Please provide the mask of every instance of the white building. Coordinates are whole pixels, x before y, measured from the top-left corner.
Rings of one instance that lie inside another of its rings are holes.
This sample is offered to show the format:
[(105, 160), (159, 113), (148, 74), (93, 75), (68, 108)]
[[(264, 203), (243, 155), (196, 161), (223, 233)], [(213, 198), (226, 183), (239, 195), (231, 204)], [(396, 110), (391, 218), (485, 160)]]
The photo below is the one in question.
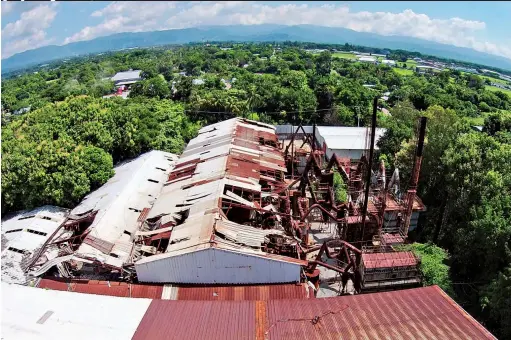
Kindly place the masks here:
[(137, 82), (141, 80), (141, 70), (129, 70), (131, 71), (119, 72), (110, 79), (115, 82), (114, 83), (115, 86), (130, 85)]
[[(370, 128), (360, 127), (321, 126), (316, 126), (316, 140), (325, 153), (328, 159), (335, 153), (338, 157), (354, 159), (357, 160), (361, 158), (364, 153), (368, 149), (366, 146), (366, 133), (370, 132)], [(375, 149), (379, 149), (376, 145), (377, 141), (381, 138), (387, 129), (380, 128), (376, 128), (375, 145)], [(368, 143), (371, 142), (369, 138)]]
[[(67, 209), (51, 206), (43, 206), (30, 211), (24, 211), (16, 213), (6, 218), (2, 222), (2, 232), (1, 236), (2, 248), (2, 282), (23, 284), (27, 282), (28, 278), (23, 268), (23, 262), (27, 260), (49, 239), (65, 220), (69, 212)], [(57, 253), (52, 255), (56, 257)]]
[(386, 60), (382, 60), (382, 64), (383, 64), (391, 66), (395, 66), (396, 64), (397, 63), (393, 60), (389, 60), (385, 59)]
[(361, 62), (369, 62), (376, 63), (376, 58), (371, 56), (364, 56), (357, 59)]

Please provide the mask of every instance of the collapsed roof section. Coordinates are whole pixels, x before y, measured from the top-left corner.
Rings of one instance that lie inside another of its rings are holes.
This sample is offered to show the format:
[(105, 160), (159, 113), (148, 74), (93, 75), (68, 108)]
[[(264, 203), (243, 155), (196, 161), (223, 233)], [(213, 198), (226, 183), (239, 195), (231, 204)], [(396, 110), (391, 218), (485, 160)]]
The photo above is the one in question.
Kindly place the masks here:
[[(171, 230), (167, 248), (161, 253), (140, 259), (135, 265), (139, 281), (160, 282), (226, 283), (255, 283), (300, 281), (300, 265), (304, 265), (305, 261), (266, 253), (262, 250), (265, 238), (271, 235), (284, 235), (283, 228), (260, 229), (246, 224), (257, 211), (270, 210), (272, 205), (263, 203), (262, 197), (269, 196), (271, 191), (284, 186), (285, 163), (281, 152), (277, 147), (278, 143), (273, 126), (243, 119), (235, 118), (202, 128), (196, 138), (191, 140), (169, 177), (158, 198), (147, 216), (148, 224), (157, 226), (149, 233)], [(216, 261), (216, 273), (206, 273), (209, 269), (203, 268), (197, 272), (193, 267), (198, 265), (199, 257)], [(265, 275), (246, 264), (257, 266), (267, 266)], [(177, 265), (187, 265), (186, 271)], [(237, 256), (244, 256), (243, 261)], [(243, 273), (249, 275), (244, 278)]]
[(47, 205), (35, 209), (18, 212), (5, 218), (2, 222), (2, 281), (10, 283), (25, 283), (27, 279), (24, 266), (30, 258), (59, 228), (69, 214), (69, 210), (67, 209)]
[(176, 155), (160, 151), (150, 151), (133, 160), (127, 161), (115, 168), (115, 175), (103, 186), (85, 197), (81, 203), (71, 211), (69, 225), (76, 221), (82, 220), (88, 216), (93, 216), (93, 221), (84, 232), (86, 235), (82, 243), (76, 251), (75, 255), (86, 258), (96, 260), (116, 268), (121, 268), (123, 264), (128, 261), (132, 253), (134, 235), (141, 223), (139, 217), (151, 207), (157, 197), (177, 159)]

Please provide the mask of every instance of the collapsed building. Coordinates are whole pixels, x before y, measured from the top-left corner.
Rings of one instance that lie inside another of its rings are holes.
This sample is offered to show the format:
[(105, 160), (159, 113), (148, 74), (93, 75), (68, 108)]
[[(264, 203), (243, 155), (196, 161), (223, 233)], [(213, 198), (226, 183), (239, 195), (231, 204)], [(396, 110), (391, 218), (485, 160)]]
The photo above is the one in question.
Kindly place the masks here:
[[(320, 268), (336, 272), (344, 288), (351, 281), (355, 292), (378, 289), (392, 289), (420, 284), (419, 261), (411, 252), (398, 252), (395, 246), (405, 243), (410, 226), (417, 223), (418, 214), (425, 209), (412, 186), (405, 195), (400, 194), (398, 170), (388, 177), (383, 164), (373, 172), (372, 155), (363, 155), (359, 161), (339, 157), (334, 153), (329, 157), (316, 146), (314, 135), (303, 131), (303, 141), (309, 147), (296, 153), (293, 144), (298, 128), (287, 145), (278, 140), (273, 126), (240, 118), (235, 118), (204, 127), (199, 130), (198, 136), (190, 141), (180, 157), (161, 151), (152, 151), (117, 166), (113, 177), (102, 187), (88, 195), (65, 219), (45, 242), (25, 260), (25, 267), (32, 277), (47, 275), (73, 279), (100, 280), (167, 284), (246, 285), (308, 282), (317, 289), (320, 281)], [(329, 238), (321, 241), (315, 240), (311, 226), (316, 222), (336, 224), (335, 231)], [(339, 173), (346, 188), (346, 201), (341, 203), (335, 195), (334, 172)], [(388, 261), (401, 255), (403, 261)], [(374, 131), (369, 145), (374, 146)]]

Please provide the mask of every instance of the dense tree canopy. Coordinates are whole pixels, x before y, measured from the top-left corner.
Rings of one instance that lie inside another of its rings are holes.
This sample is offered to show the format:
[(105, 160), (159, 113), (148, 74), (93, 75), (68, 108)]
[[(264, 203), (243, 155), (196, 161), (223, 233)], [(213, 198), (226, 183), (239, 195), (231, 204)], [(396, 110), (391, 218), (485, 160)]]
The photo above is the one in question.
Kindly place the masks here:
[[(268, 43), (249, 44), (215, 43), (120, 51), (56, 62), (24, 73), (15, 74), (2, 82), (2, 212), (48, 204), (72, 207), (87, 193), (101, 185), (113, 175), (113, 164), (152, 149), (157, 149), (179, 153), (200, 125), (236, 116), (244, 116), (270, 123), (315, 123), (324, 125), (367, 126), (370, 122), (371, 104), (374, 97), (388, 96), (388, 100), (379, 100), (379, 107), (388, 109), (390, 114), (378, 113), (378, 125), (387, 129), (375, 156), (385, 160), (390, 169), (398, 167), (401, 174), (401, 192), (406, 191), (411, 171), (418, 117), (428, 116), (426, 141), (418, 191), (427, 208), (412, 236), (417, 242), (409, 247), (421, 256), (426, 284), (438, 284), (455, 297), (468, 310), (503, 338), (510, 337), (511, 316), (509, 312), (511, 252), (511, 97), (495, 88), (490, 92), (488, 79), (454, 70), (425, 74), (411, 73), (414, 63), (409, 58), (422, 57), (418, 52), (391, 51), (390, 58), (401, 61), (397, 68), (341, 58), (333, 49), (347, 51), (355, 49), (370, 53), (383, 53), (381, 49), (354, 46), (287, 42), (278, 46)], [(142, 70), (142, 80), (132, 86), (128, 99), (100, 97), (115, 90), (110, 78), (118, 71)], [(346, 201), (345, 187), (337, 173), (335, 179), (337, 201)], [(321, 53), (310, 53), (307, 48), (323, 48)], [(474, 125), (483, 126), (482, 132), (473, 130)], [(25, 107), (29, 112), (13, 113)]]

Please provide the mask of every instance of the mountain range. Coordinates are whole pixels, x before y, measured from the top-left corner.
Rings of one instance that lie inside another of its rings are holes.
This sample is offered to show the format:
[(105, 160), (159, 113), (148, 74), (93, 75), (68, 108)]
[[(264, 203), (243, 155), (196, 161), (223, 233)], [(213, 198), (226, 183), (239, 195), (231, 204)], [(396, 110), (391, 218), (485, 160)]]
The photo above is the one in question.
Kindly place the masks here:
[(61, 46), (51, 45), (19, 53), (2, 60), (2, 73), (8, 72), (45, 62), (82, 55), (138, 47), (147, 47), (170, 44), (183, 44), (192, 42), (211, 41), (239, 41), (256, 42), (269, 41), (273, 42), (290, 41), (341, 44), (347, 43), (378, 48), (401, 49), (446, 58), (469, 62), (511, 70), (511, 60), (506, 58), (476, 51), (471, 49), (453, 46), (410, 37), (398, 36), (386, 36), (370, 33), (353, 31), (349, 29), (308, 25), (289, 26), (264, 24), (266, 25), (240, 25), (200, 27), (159, 31), (115, 34), (90, 40), (66, 44)]

